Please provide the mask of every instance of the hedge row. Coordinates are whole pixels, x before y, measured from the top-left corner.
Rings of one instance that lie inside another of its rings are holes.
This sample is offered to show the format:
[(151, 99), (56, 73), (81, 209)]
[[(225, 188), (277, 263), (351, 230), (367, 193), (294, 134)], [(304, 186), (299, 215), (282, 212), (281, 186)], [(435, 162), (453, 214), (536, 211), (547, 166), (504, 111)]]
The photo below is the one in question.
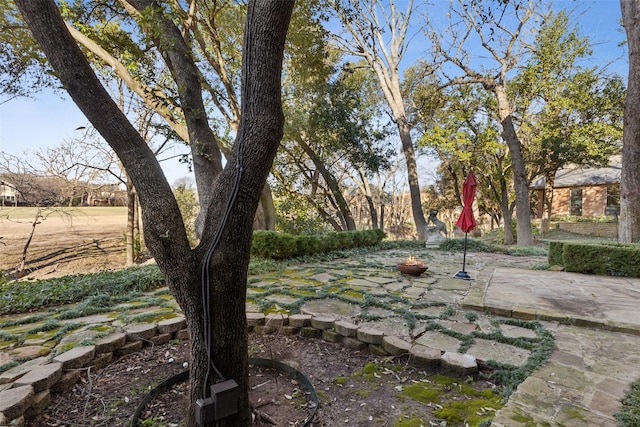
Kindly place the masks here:
[(263, 258), (285, 259), (310, 255), (338, 250), (344, 250), (359, 247), (373, 246), (378, 243), (385, 237), (385, 233), (379, 229), (372, 230), (335, 232), (318, 235), (291, 235), (291, 234), (260, 230), (254, 231), (251, 250), (251, 255)]
[(601, 242), (595, 243), (589, 242), (550, 241), (548, 259), (549, 265), (562, 265), (566, 271), (600, 275), (635, 277), (640, 277), (640, 244), (625, 244), (613, 242)]

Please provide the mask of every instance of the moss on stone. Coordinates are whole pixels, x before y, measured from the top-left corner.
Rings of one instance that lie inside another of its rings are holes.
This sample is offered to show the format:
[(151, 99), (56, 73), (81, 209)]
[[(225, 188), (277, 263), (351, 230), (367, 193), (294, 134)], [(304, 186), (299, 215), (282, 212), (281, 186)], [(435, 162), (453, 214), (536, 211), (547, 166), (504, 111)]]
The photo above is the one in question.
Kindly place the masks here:
[(393, 424), (393, 427), (422, 427), (426, 425), (428, 425), (426, 421), (420, 418), (416, 417), (411, 417), (413, 418), (404, 419), (404, 418), (397, 421)]
[(343, 385), (347, 384), (349, 380), (348, 377), (343, 376), (339, 376), (339, 377), (334, 378), (333, 382), (337, 385)]

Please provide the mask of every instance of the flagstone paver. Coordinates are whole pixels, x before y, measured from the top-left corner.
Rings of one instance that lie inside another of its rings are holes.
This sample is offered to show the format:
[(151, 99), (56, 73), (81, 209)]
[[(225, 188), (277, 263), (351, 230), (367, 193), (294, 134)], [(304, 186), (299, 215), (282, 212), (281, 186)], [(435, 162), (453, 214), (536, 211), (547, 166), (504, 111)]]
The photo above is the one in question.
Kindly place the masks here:
[(34, 394), (33, 387), (29, 385), (26, 386), (16, 387), (0, 392), (0, 413), (9, 421), (16, 419), (25, 413), (32, 403)]
[(472, 354), (478, 359), (485, 361), (492, 360), (510, 364), (516, 366), (522, 366), (526, 364), (532, 352), (515, 346), (494, 341), (477, 338), (472, 346), (467, 351), (468, 354)]
[(92, 346), (82, 346), (76, 347), (53, 358), (53, 361), (62, 364), (63, 369), (76, 369), (88, 366), (95, 354), (95, 346), (91, 345)]
[(33, 387), (34, 393), (39, 393), (52, 387), (62, 376), (62, 363), (51, 363), (36, 367), (20, 378), (14, 383), (14, 387), (30, 385)]
[[(531, 266), (545, 262), (541, 257), (510, 257), (498, 254), (467, 253), (466, 270), (473, 280), (453, 279), (461, 264), (461, 254), (426, 249), (417, 251), (395, 250), (340, 261), (300, 265), (250, 278), (247, 321), (250, 326), (277, 331), (340, 341), (347, 348), (362, 349), (370, 345), (371, 352), (385, 351), (392, 355), (409, 354), (415, 365), (436, 369), (443, 368), (462, 377), (476, 375), (479, 364), (491, 360), (518, 366), (527, 364), (532, 350), (473, 335), (477, 333), (494, 334), (497, 330), (508, 339), (524, 339), (536, 343), (539, 336), (533, 329), (497, 321), (506, 317), (535, 321), (554, 335), (556, 347), (548, 362), (525, 380), (497, 414), (492, 426), (548, 425), (614, 426), (613, 416), (632, 381), (640, 377), (640, 319), (636, 314), (640, 301), (640, 280), (530, 270)], [(48, 349), (51, 354), (0, 373), (0, 387), (19, 381), (27, 382), (38, 375), (38, 367), (53, 360), (65, 369), (109, 362), (111, 357), (138, 350), (147, 342), (188, 337), (183, 316), (165, 288), (147, 296), (166, 302), (160, 307), (141, 307), (141, 300), (119, 305), (109, 312), (72, 319), (60, 319), (61, 325), (84, 325), (68, 331), (62, 339), (54, 333), (27, 334), (41, 326), (44, 322), (19, 323), (30, 316), (15, 316), (12, 325), (1, 329), (6, 335), (21, 338), (25, 344), (18, 345), (19, 340), (0, 341), (0, 366), (24, 356), (31, 343)], [(396, 264), (410, 255), (426, 260), (429, 270), (419, 277), (404, 276), (396, 270)], [(0, 393), (13, 390), (11, 400), (19, 393), (28, 401), (47, 402), (46, 392), (16, 387)], [(61, 383), (73, 385), (80, 375), (77, 370), (66, 371), (53, 390)], [(160, 318), (177, 314), (181, 316), (157, 321), (140, 321), (132, 325), (132, 319), (154, 317)], [(77, 347), (60, 355), (62, 346), (92, 342), (96, 345)], [(259, 308), (276, 305), (278, 312), (265, 314)], [(13, 411), (11, 420), (18, 422), (26, 410)], [(462, 336), (469, 342), (461, 355)], [(474, 321), (467, 320), (465, 311), (474, 313)], [(126, 342), (127, 337), (143, 341)], [(81, 352), (87, 360), (78, 361)]]

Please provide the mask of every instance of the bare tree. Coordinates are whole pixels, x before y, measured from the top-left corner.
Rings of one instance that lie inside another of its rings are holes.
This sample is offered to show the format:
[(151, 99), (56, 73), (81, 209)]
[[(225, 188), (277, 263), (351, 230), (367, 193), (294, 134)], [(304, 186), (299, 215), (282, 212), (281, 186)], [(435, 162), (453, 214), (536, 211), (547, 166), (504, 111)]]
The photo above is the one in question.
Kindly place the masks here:
[[(417, 233), (422, 239), (426, 238), (426, 222), (422, 208), (421, 194), (416, 157), (410, 126), (401, 89), (401, 81), (399, 67), (409, 42), (407, 35), (413, 9), (413, 0), (409, 0), (405, 14), (400, 11), (395, 2), (390, 0), (388, 9), (378, 0), (334, 0), (332, 4), (337, 16), (346, 30), (346, 34), (338, 35), (335, 40), (339, 48), (349, 55), (364, 59), (367, 65), (375, 72), (398, 129), (406, 165), (413, 218)], [(386, 42), (386, 28), (390, 34), (390, 40)]]
[[(247, 426), (251, 421), (248, 398), (248, 342), (245, 309), (247, 273), (254, 215), (274, 157), (282, 136), (284, 121), (281, 102), (281, 76), (284, 44), (294, 1), (272, 0), (253, 0), (248, 3), (243, 49), (242, 90), (242, 119), (229, 161), (221, 172), (216, 140), (196, 138), (206, 127), (201, 123), (203, 111), (197, 108), (201, 101), (200, 84), (189, 54), (181, 49), (185, 43), (180, 32), (165, 16), (156, 16), (162, 25), (166, 51), (164, 57), (170, 63), (186, 115), (193, 114), (186, 121), (188, 127), (193, 125), (197, 155), (201, 161), (194, 162), (199, 194), (209, 201), (202, 215), (204, 225), (200, 245), (191, 249), (176, 200), (154, 154), (103, 87), (67, 29), (54, 0), (15, 0), (23, 17), (72, 99), (118, 155), (137, 191), (142, 208), (145, 242), (160, 268), (171, 291), (185, 315), (189, 329), (191, 350), (190, 379), (190, 409), (186, 427), (195, 427), (195, 401), (206, 396), (209, 384), (219, 380), (234, 379), (238, 385), (238, 413), (217, 422), (220, 427)], [(147, 10), (145, 2), (136, 1), (136, 7), (160, 14), (159, 3), (152, 3)]]
[[(517, 131), (517, 122), (514, 117), (516, 106), (510, 97), (507, 88), (511, 73), (520, 62), (527, 51), (525, 31), (543, 0), (536, 0), (495, 2), (482, 0), (456, 0), (449, 11), (448, 39), (450, 43), (447, 47), (442, 45), (443, 35), (430, 24), (428, 35), (434, 47), (435, 62), (440, 64), (448, 85), (467, 84), (478, 84), (494, 95), (497, 105), (498, 117), (502, 127), (502, 137), (508, 146), (514, 181), (517, 222), (517, 244), (523, 246), (531, 245), (533, 241), (529, 192), (529, 181), (523, 155), (523, 146)], [(505, 244), (513, 244), (510, 216), (504, 215)], [(495, 66), (478, 65), (479, 49), (483, 50), (493, 62)], [(450, 70), (443, 65), (453, 65), (455, 69), (462, 72), (461, 76), (449, 76)]]
[(627, 35), (629, 62), (628, 83), (624, 114), (620, 207), (620, 217), (618, 237), (621, 242), (640, 242), (640, 169), (637, 165), (640, 165), (640, 0), (621, 0), (622, 21)]
[[(152, 17), (143, 30), (150, 30), (149, 22), (155, 22), (160, 28), (149, 31), (154, 36), (154, 43), (177, 82), (195, 84), (195, 79), (202, 80), (200, 91), (179, 90), (180, 102), (176, 103), (166, 88), (143, 80), (130, 71), (125, 59), (113, 55), (109, 49), (68, 23), (68, 29), (76, 41), (98, 58), (98, 63), (106, 65), (114, 75), (164, 120), (179, 139), (190, 144), (193, 163), (220, 163), (221, 155), (230, 156), (232, 151), (222, 138), (218, 138), (202, 115), (206, 113), (202, 91), (210, 94), (209, 99), (223, 118), (232, 132), (237, 132), (241, 120), (238, 96), (238, 52), (231, 39), (238, 38), (227, 28), (235, 24), (229, 22), (240, 16), (237, 6), (228, 1), (200, 1), (195, 8), (195, 2), (191, 2), (186, 6), (179, 2), (171, 2), (171, 13), (148, 7), (155, 3), (150, 0), (117, 0), (138, 21), (149, 13)], [(275, 210), (269, 186), (265, 185), (261, 198), (261, 225), (268, 229), (275, 229)], [(198, 66), (194, 60), (183, 61), (181, 69), (176, 69), (171, 55), (188, 55), (199, 60)], [(200, 109), (200, 117), (184, 113), (186, 96), (193, 108)], [(211, 180), (214, 176), (195, 176), (198, 186)], [(203, 213), (209, 203), (208, 195), (199, 195)], [(212, 140), (220, 149), (205, 153), (202, 147), (211, 147)], [(204, 219), (199, 215), (196, 228), (199, 234)], [(224, 22), (225, 27), (220, 28), (220, 22)], [(180, 30), (174, 21), (181, 24)], [(189, 116), (194, 116), (191, 123)]]

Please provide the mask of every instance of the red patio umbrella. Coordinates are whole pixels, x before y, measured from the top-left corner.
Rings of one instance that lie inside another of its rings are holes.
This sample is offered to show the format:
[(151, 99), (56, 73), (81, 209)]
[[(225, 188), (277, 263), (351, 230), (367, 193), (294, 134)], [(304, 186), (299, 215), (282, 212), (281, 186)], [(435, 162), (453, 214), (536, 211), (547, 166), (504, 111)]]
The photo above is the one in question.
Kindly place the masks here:
[(467, 233), (473, 230), (477, 224), (473, 213), (472, 206), (475, 196), (477, 183), (476, 182), (474, 174), (470, 171), (463, 184), (463, 210), (456, 224), (463, 232)]
[(470, 171), (463, 184), (463, 210), (456, 224), (461, 230), (465, 232), (463, 264), (462, 270), (457, 273), (454, 277), (465, 279), (470, 279), (469, 274), (465, 271), (466, 263), (467, 239), (467, 234), (475, 228), (477, 224), (473, 213), (472, 206), (475, 196), (477, 183), (476, 182), (474, 174)]

